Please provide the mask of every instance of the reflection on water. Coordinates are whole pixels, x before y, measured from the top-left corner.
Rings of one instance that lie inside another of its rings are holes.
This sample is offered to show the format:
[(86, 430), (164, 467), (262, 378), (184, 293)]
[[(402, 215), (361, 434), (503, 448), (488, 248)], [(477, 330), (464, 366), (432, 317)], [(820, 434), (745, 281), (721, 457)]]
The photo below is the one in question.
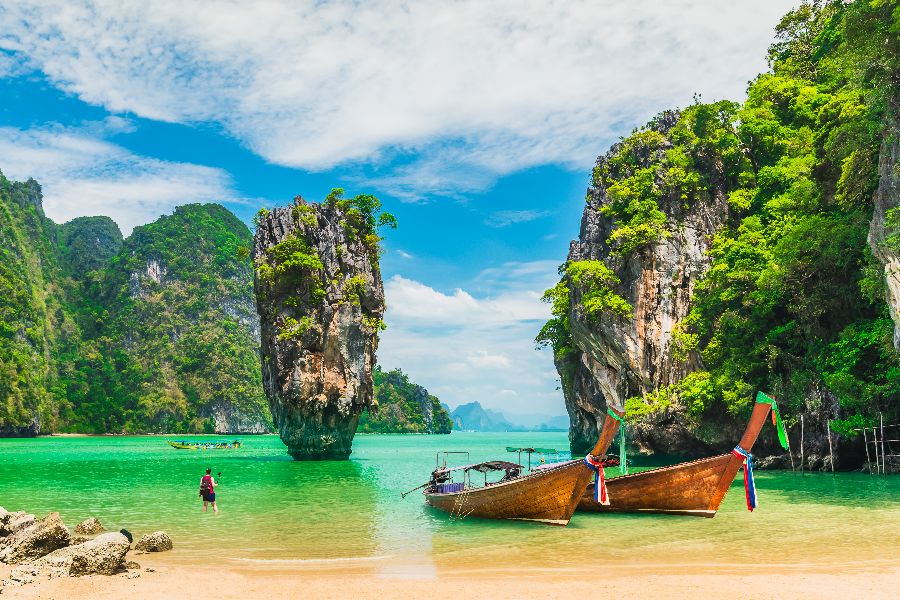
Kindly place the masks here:
[[(242, 450), (175, 450), (156, 437), (45, 438), (33, 440), (0, 440), (0, 506), (40, 513), (58, 510), (70, 526), (93, 514), (111, 529), (125, 527), (137, 534), (158, 529), (169, 530), (177, 544), (170, 560), (194, 560), (201, 556), (218, 563), (282, 565), (362, 564), (387, 577), (430, 579), (443, 570), (504, 569), (590, 570), (599, 561), (627, 569), (650, 564), (678, 570), (679, 565), (728, 565), (735, 570), (756, 569), (762, 563), (790, 569), (792, 565), (840, 564), (842, 569), (895, 563), (900, 557), (894, 541), (900, 536), (900, 477), (879, 478), (863, 474), (806, 474), (763, 472), (758, 473), (759, 509), (747, 513), (740, 480), (732, 487), (715, 519), (654, 515), (576, 514), (568, 528), (546, 527), (530, 523), (455, 519), (426, 507), (418, 491), (401, 500), (399, 494), (428, 479), (437, 450), (470, 450), (472, 461), (506, 457), (505, 446), (530, 445), (566, 447), (565, 433), (455, 434), (448, 436), (357, 436), (352, 461), (293, 462), (276, 436), (246, 437)], [(203, 514), (197, 492), (200, 477), (207, 467), (222, 473), (217, 491), (221, 514)]]

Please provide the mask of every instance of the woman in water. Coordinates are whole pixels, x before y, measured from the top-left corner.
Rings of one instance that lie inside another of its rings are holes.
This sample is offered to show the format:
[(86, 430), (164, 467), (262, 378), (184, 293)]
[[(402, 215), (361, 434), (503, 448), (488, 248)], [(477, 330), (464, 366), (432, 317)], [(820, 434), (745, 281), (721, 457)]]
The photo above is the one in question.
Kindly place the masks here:
[(203, 500), (203, 512), (207, 512), (208, 503), (212, 503), (213, 512), (218, 514), (218, 511), (215, 496), (215, 480), (211, 474), (211, 468), (207, 468), (206, 473), (201, 479), (200, 486), (200, 495)]

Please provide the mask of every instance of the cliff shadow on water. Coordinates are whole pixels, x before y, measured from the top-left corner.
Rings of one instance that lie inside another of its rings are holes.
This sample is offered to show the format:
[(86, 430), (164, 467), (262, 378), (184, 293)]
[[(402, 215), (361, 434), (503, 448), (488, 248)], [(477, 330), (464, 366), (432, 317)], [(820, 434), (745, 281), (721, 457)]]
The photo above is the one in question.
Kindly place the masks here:
[(290, 455), (298, 460), (348, 459), (362, 409), (375, 407), (372, 376), (379, 331), (383, 329), (384, 293), (378, 259), (380, 238), (375, 231), (379, 225), (396, 226), (392, 215), (380, 212), (380, 203), (374, 196), (360, 195), (346, 200), (342, 190), (333, 190), (322, 204), (308, 203), (298, 196), (290, 207), (259, 211), (253, 251), (255, 270), (254, 286), (261, 327), (262, 380), (274, 420)]

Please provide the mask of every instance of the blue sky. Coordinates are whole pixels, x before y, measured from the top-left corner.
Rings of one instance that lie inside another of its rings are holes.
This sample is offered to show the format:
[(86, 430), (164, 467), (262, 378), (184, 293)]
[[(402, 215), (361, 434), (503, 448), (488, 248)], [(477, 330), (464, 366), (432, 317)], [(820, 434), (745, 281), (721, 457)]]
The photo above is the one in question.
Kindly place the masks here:
[(186, 202), (222, 202), (248, 223), (259, 207), (285, 204), (297, 194), (318, 201), (333, 187), (377, 194), (401, 226), (388, 234), (382, 264), (388, 303), (387, 323), (378, 358), (385, 367), (400, 367), (451, 406), (474, 400), (511, 413), (565, 413), (550, 353), (534, 351), (532, 339), (548, 314), (539, 294), (552, 284), (578, 226), (592, 163), (614, 141), (664, 108), (687, 105), (695, 92), (707, 99), (741, 98), (747, 81), (765, 68), (764, 53), (778, 19), (791, 5), (773, 1), (748, 3), (692, 2), (422, 2), (401, 4), (374, 0), (368, 3), (336, 2), (199, 3), (159, 1), (151, 9), (130, 3), (0, 2), (0, 170), (15, 180), (34, 176), (44, 187), (46, 212), (59, 223), (79, 215), (111, 215), (126, 233)]

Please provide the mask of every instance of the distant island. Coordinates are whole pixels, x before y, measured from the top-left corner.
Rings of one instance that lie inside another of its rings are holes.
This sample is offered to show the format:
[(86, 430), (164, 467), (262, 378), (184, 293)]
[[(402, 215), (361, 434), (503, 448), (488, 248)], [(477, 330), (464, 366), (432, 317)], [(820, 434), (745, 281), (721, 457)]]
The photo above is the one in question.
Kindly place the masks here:
[(483, 408), (478, 400), (458, 406), (450, 415), (453, 423), (453, 429), (461, 431), (499, 432), (553, 431), (568, 432), (569, 420), (567, 416), (532, 415), (505, 415), (500, 412)]

